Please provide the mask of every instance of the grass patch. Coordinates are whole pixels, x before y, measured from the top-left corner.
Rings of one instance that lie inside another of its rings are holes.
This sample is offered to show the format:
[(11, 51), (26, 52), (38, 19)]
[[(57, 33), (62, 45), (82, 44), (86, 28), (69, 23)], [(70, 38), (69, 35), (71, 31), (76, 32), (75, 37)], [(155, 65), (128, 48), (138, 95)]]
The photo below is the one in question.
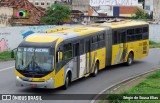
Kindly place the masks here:
[[(136, 86), (130, 89), (126, 92), (122, 93), (123, 94), (160, 94), (160, 70), (157, 71), (145, 78), (147, 79), (143, 81)], [(130, 100), (132, 101), (126, 100), (117, 100), (119, 101), (115, 100), (113, 100), (107, 103), (160, 103), (160, 100)]]
[(153, 48), (160, 48), (160, 43), (155, 42), (153, 41), (149, 41), (150, 47)]
[(6, 61), (13, 60), (15, 59), (11, 58), (11, 52), (9, 51), (5, 51), (7, 52), (0, 52), (0, 61)]

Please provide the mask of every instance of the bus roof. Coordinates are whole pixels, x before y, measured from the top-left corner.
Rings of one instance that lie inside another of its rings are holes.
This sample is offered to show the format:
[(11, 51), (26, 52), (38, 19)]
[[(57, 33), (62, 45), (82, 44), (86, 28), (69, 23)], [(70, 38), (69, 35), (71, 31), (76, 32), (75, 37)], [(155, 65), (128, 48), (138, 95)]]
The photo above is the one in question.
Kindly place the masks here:
[(75, 27), (77, 28), (73, 28), (63, 29), (57, 28), (57, 32), (56, 29), (52, 29), (52, 33), (51, 30), (49, 30), (45, 33), (35, 33), (27, 37), (26, 37), (25, 41), (30, 42), (40, 42), (44, 43), (49, 42), (53, 42), (57, 40), (58, 38), (62, 38), (64, 40), (71, 38), (78, 37), (78, 36), (82, 36), (98, 32), (98, 31), (102, 31), (106, 29), (105, 28), (93, 27)]
[(94, 24), (91, 26), (95, 26), (100, 27), (98, 26), (105, 27), (118, 28), (128, 27), (135, 26), (146, 25), (149, 23), (142, 21), (128, 20), (123, 20), (125, 21), (112, 22), (106, 23), (108, 22), (104, 23), (101, 24), (99, 23)]
[(81, 27), (69, 28), (60, 28), (48, 30), (45, 32), (53, 34), (52, 33), (60, 34), (58, 33), (62, 34), (60, 33), (68, 34), (72, 34), (76, 33), (77, 34), (78, 32), (79, 35), (77, 36), (82, 36), (97, 32), (105, 30), (107, 28), (94, 27), (80, 26)]

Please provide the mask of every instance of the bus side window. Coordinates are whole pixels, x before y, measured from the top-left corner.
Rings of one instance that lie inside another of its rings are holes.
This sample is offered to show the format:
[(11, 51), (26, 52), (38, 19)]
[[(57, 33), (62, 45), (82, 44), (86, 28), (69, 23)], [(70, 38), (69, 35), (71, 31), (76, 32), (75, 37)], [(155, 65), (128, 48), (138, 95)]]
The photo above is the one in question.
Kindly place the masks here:
[(104, 39), (105, 41), (104, 33), (100, 34), (98, 36), (98, 47), (100, 48), (105, 46), (105, 42)]
[(72, 54), (73, 54), (72, 51), (72, 44), (70, 43), (64, 45), (63, 56), (64, 54), (63, 59), (66, 60), (67, 60), (73, 57)]
[(127, 32), (127, 42), (129, 42), (134, 41), (134, 37), (135, 31), (134, 29), (128, 29)]
[(113, 41), (114, 43), (112, 44), (118, 44), (118, 32), (116, 31), (114, 31), (113, 36), (114, 40)]
[(92, 39), (92, 43), (98, 42), (97, 41), (97, 36), (93, 36)]
[(55, 59), (56, 63), (58, 63), (62, 61), (62, 58), (60, 58), (60, 52), (62, 56), (63, 54), (62, 55), (63, 46), (61, 46), (57, 48), (56, 55), (56, 61)]
[(148, 27), (144, 27), (143, 30), (143, 37), (142, 35), (143, 40), (150, 38), (149, 37), (149, 32), (148, 34), (149, 28)]
[(135, 30), (134, 29), (130, 29), (128, 30), (127, 31), (127, 35), (130, 35), (135, 34)]
[(98, 49), (98, 35), (94, 36), (92, 38), (91, 50), (95, 50)]
[(142, 33), (143, 31), (143, 29), (141, 28), (136, 28), (135, 32), (136, 30), (136, 34)]
[(84, 40), (80, 40), (80, 55), (84, 54)]
[(91, 42), (90, 44), (90, 39), (89, 39), (85, 41), (85, 53), (86, 53), (90, 52), (91, 46), (90, 48)]
[(98, 36), (98, 41), (103, 41), (104, 39), (104, 33), (99, 35)]
[(58, 50), (56, 53), (56, 63), (58, 63)]
[(126, 32), (124, 31), (120, 33), (120, 38), (121, 42), (119, 43), (126, 43)]
[(149, 32), (148, 31), (148, 27), (144, 27), (143, 29), (143, 33)]

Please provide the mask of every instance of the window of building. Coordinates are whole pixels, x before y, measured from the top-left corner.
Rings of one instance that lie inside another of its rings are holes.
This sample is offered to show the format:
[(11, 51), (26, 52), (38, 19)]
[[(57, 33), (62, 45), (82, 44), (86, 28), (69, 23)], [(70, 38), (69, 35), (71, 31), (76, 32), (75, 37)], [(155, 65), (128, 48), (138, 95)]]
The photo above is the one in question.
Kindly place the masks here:
[(41, 2), (41, 5), (45, 5), (45, 3), (43, 2)]
[(50, 5), (50, 2), (47, 2), (47, 5)]
[(35, 5), (39, 5), (39, 2), (35, 2)]

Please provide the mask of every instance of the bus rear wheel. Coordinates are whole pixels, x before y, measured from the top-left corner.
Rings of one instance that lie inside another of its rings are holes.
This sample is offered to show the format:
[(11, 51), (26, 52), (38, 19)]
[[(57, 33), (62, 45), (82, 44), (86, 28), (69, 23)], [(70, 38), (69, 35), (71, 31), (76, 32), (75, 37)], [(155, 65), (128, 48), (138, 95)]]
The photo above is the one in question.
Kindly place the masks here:
[(126, 65), (129, 66), (133, 64), (134, 57), (133, 53), (129, 53), (127, 60)]

